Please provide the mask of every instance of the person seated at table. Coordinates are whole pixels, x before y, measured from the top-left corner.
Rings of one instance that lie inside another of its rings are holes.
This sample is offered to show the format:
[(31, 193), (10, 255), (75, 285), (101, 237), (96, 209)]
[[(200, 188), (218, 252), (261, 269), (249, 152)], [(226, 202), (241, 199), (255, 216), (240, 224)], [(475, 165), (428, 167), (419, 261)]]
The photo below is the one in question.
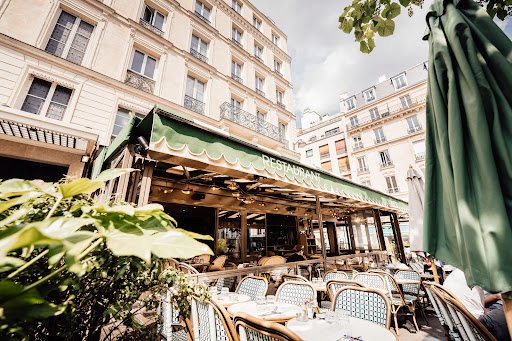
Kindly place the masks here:
[(485, 298), (484, 290), (478, 286), (473, 287), (472, 289), (468, 287), (464, 273), (460, 269), (455, 269), (446, 279), (443, 286), (450, 291), (457, 297), (470, 313), (482, 323), (497, 340), (504, 341), (511, 341), (510, 336), (503, 307), (490, 310), (486, 309), (498, 301), (497, 300), (501, 299), (501, 295), (489, 295)]
[(294, 248), (295, 253), (294, 253), (290, 256), (287, 258), (287, 262), (294, 262), (306, 260), (305, 256), (304, 255), (304, 246), (300, 245), (296, 245)]

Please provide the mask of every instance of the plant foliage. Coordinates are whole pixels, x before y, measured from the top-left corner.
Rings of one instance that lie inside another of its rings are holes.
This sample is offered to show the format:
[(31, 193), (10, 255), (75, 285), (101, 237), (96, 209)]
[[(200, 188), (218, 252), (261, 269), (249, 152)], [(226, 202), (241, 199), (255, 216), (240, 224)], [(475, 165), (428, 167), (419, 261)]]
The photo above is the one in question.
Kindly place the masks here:
[[(364, 53), (370, 53), (375, 47), (375, 33), (382, 37), (387, 37), (393, 35), (395, 30), (395, 23), (394, 19), (400, 15), (403, 9), (407, 11), (410, 18), (413, 14), (416, 6), (421, 8), (424, 4), (424, 0), (401, 0), (397, 1), (389, 0), (353, 0), (351, 5), (344, 8), (344, 11), (339, 18), (339, 27), (343, 32), (350, 34), (353, 30), (355, 39), (360, 45), (360, 51)], [(512, 0), (478, 0), (481, 6), (485, 7), (487, 11), (492, 18), (496, 16), (503, 21), (508, 16), (512, 15)]]
[[(112, 203), (107, 205), (91, 200), (89, 195), (103, 187), (104, 183), (132, 170), (113, 169), (103, 172), (94, 180), (84, 178), (64, 183), (47, 183), (40, 180), (31, 181), (15, 179), (0, 182), (0, 338), (45, 340), (50, 339), (98, 340), (103, 327), (110, 322), (115, 327), (122, 325), (143, 339), (149, 339), (155, 328), (146, 332), (134, 318), (133, 304), (137, 303), (141, 309), (152, 309), (159, 301), (159, 295), (154, 295), (178, 283), (178, 294), (175, 299), (181, 307), (186, 307), (186, 298), (196, 291), (196, 287), (172, 271), (163, 272), (163, 263), (166, 258), (189, 258), (202, 254), (213, 254), (208, 246), (195, 239), (210, 239), (178, 228), (176, 221), (164, 212), (161, 205), (153, 204), (138, 208), (130, 204)], [(141, 300), (141, 293), (146, 291), (151, 293)], [(119, 337), (119, 328), (110, 328), (115, 331)]]

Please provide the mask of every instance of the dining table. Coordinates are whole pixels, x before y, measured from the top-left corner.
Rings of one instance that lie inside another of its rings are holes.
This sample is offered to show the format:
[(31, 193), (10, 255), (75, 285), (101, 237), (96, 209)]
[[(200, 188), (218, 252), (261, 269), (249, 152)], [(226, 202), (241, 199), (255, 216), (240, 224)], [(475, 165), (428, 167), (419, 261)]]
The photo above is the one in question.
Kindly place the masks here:
[(297, 313), (302, 312), (302, 308), (296, 305), (287, 303), (279, 302), (268, 304), (267, 303), (259, 305), (253, 301), (234, 304), (227, 308), (228, 313), (232, 316), (239, 312), (242, 312), (254, 317), (269, 321), (278, 322), (286, 322), (296, 317)]
[(312, 319), (305, 322), (299, 321), (295, 318), (287, 322), (286, 326), (305, 341), (318, 341), (316, 340), (327, 341), (349, 340), (356, 341), (397, 341), (396, 336), (389, 330), (379, 324), (354, 317), (349, 317), (351, 334), (348, 338), (346, 335), (341, 335), (343, 332), (336, 322), (330, 323), (323, 319)]
[(235, 304), (248, 302), (251, 301), (251, 297), (247, 295), (238, 293), (232, 293), (222, 294), (223, 293), (216, 295), (213, 297), (225, 307), (227, 308), (228, 307)]

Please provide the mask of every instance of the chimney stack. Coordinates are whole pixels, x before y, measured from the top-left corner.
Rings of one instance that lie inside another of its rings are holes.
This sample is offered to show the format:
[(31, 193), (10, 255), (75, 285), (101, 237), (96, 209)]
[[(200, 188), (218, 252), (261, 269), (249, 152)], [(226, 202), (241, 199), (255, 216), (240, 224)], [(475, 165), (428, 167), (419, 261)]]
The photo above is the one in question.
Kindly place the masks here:
[(381, 74), (383, 75), (380, 75), (378, 79), (379, 83), (381, 83), (385, 81), (386, 79), (387, 81), (387, 78), (385, 74)]

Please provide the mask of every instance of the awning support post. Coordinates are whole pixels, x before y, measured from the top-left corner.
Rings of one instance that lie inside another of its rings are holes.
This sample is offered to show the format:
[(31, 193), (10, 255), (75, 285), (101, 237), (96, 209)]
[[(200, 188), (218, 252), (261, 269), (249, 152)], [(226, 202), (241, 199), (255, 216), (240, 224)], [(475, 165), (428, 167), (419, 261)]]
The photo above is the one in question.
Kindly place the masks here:
[(146, 161), (146, 164), (144, 165), (140, 191), (139, 198), (137, 205), (139, 207), (147, 205), (149, 200), (149, 196), (151, 188), (151, 181), (154, 168), (155, 164), (155, 162), (151, 161)]
[(323, 225), (323, 219), (321, 209), (321, 207), (320, 198), (318, 194), (316, 197), (316, 209), (318, 218), (318, 222), (322, 247), (322, 254), (324, 271), (328, 270), (327, 269), (326, 264), (326, 252), (325, 241)]
[(391, 213), (391, 223), (394, 236), (399, 258), (401, 262), (405, 264), (406, 262), (405, 252), (404, 249), (403, 242), (399, 225), (397, 213)]

